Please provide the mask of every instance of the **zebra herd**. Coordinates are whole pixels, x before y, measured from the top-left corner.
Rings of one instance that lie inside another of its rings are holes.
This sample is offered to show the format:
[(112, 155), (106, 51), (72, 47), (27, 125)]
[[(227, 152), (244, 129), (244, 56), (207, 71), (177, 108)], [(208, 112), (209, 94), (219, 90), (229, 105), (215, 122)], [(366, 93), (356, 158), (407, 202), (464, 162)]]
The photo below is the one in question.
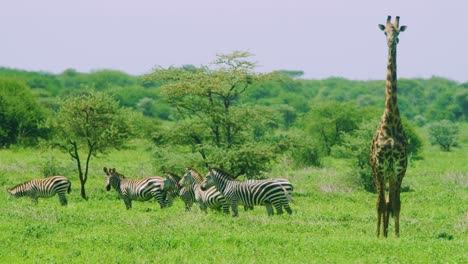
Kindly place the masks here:
[[(205, 178), (194, 168), (187, 168), (182, 178), (172, 173), (165, 173), (164, 177), (156, 176), (134, 179), (130, 179), (117, 172), (115, 168), (104, 168), (106, 183), (106, 190), (115, 189), (124, 202), (127, 209), (132, 209), (132, 201), (146, 201), (154, 199), (158, 202), (161, 208), (170, 207), (177, 196), (184, 202), (186, 211), (191, 211), (192, 204), (197, 203), (201, 210), (206, 213), (208, 208), (215, 210), (220, 210), (228, 215), (231, 209), (233, 218), (238, 216), (238, 205), (243, 205), (245, 210), (253, 209), (254, 205), (261, 205), (266, 207), (268, 215), (273, 215), (276, 208), (276, 214), (283, 214), (283, 207), (289, 215), (293, 213), (288, 203), (292, 200), (293, 185), (286, 179), (278, 178), (273, 179), (253, 180), (240, 181), (225, 171), (215, 168), (210, 168)], [(67, 205), (67, 200), (65, 194), (70, 192), (71, 182), (63, 176), (53, 176), (42, 179), (35, 179), (18, 185), (6, 191), (15, 197), (28, 196), (36, 202), (38, 197), (51, 197), (57, 194), (62, 205)]]

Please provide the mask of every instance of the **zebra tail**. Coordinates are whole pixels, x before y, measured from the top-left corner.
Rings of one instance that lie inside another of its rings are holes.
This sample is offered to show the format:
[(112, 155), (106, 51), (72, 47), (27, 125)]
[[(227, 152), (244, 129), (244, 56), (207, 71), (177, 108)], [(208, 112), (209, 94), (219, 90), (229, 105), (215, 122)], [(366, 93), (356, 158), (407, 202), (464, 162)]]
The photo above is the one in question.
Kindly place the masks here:
[(71, 183), (72, 182), (68, 181), (69, 182), (69, 186), (67, 192), (70, 193), (71, 191)]
[(292, 197), (287, 191), (281, 183), (280, 185), (283, 190), (283, 193), (284, 191), (286, 197), (289, 202), (294, 202)]

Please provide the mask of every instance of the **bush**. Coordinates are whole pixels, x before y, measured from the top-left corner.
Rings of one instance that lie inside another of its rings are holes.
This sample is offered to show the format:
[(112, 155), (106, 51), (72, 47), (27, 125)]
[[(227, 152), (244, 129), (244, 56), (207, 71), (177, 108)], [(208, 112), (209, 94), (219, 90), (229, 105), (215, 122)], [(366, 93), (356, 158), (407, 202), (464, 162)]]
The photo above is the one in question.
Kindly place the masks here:
[(322, 158), (325, 154), (325, 150), (319, 141), (309, 136), (302, 131), (294, 130), (289, 134), (282, 139), (280, 144), (284, 145), (284, 148), (288, 150), (287, 152), (293, 161), (293, 165), (297, 168), (307, 167), (311, 166), (318, 167), (322, 167)]
[(41, 106), (37, 103), (36, 99), (33, 95), (31, 89), (21, 82), (14, 79), (4, 78), (0, 78), (0, 148), (4, 147), (8, 147), (13, 144), (28, 145), (33, 145), (37, 144), (39, 137), (46, 137), (46, 130), (41, 127), (40, 124), (44, 119), (45, 113)]
[(432, 145), (439, 145), (442, 151), (450, 151), (452, 147), (457, 146), (457, 138), (459, 133), (458, 128), (456, 124), (448, 120), (443, 120), (441, 121), (432, 123), (428, 126), (429, 138)]

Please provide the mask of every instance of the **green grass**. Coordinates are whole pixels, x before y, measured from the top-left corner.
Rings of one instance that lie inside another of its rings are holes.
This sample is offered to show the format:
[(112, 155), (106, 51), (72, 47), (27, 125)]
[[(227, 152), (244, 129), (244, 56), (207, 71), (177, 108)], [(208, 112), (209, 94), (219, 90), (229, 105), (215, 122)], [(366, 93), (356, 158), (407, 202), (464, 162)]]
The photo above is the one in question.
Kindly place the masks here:
[[(69, 205), (65, 207), (59, 205), (58, 198), (40, 199), (37, 205), (26, 198), (10, 200), (6, 192), (0, 196), (0, 241), (4, 244), (0, 248), (0, 263), (288, 263), (468, 263), (468, 168), (466, 149), (458, 148), (449, 153), (442, 153), (436, 147), (426, 146), (423, 159), (408, 169), (404, 184), (410, 187), (410, 192), (402, 193), (401, 236), (398, 240), (392, 236), (387, 239), (375, 239), (375, 195), (364, 191), (356, 184), (345, 161), (335, 160), (326, 161), (327, 168), (307, 168), (300, 170), (291, 170), (285, 163), (273, 170), (271, 177), (286, 177), (295, 185), (293, 215), (287, 215), (268, 217), (264, 207), (256, 207), (254, 211), (245, 212), (240, 210), (240, 217), (235, 219), (217, 212), (204, 215), (197, 209), (189, 213), (184, 212), (182, 201), (177, 200), (173, 207), (161, 210), (156, 202), (133, 202), (133, 210), (126, 210), (123, 202), (114, 191), (106, 193), (102, 166), (115, 167), (130, 178), (157, 174), (153, 171), (151, 154), (141, 144), (135, 148), (118, 151), (91, 160), (90, 178), (87, 187), (89, 201), (82, 200), (79, 195), (79, 185), (73, 162), (63, 153), (26, 149), (0, 150), (0, 184), (3, 189), (33, 178), (42, 177), (41, 171), (49, 161), (72, 180), (72, 192), (69, 196)], [(393, 235), (393, 222), (389, 231)]]

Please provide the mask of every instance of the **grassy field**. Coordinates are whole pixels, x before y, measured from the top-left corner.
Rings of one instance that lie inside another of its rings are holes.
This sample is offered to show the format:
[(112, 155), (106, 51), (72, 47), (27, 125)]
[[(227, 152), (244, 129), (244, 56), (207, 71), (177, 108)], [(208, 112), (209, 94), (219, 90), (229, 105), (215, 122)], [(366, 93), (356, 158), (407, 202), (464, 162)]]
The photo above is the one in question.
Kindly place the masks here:
[(79, 197), (79, 184), (73, 163), (66, 155), (56, 152), (27, 149), (0, 150), (0, 185), (4, 189), (33, 178), (42, 177), (42, 171), (52, 167), (61, 171), (72, 181), (72, 192), (69, 196), (69, 206), (59, 206), (58, 197), (40, 200), (36, 206), (28, 198), (10, 199), (5, 191), (0, 197), (0, 242), (0, 263), (390, 263), (468, 263), (468, 184), (467, 139), (462, 139), (464, 148), (457, 148), (451, 153), (442, 153), (436, 147), (426, 146), (423, 160), (409, 168), (403, 184), (411, 190), (402, 194), (401, 239), (393, 238), (393, 221), (390, 227), (391, 238), (375, 239), (375, 195), (364, 191), (356, 184), (345, 161), (339, 160), (325, 160), (325, 168), (290, 169), (285, 162), (273, 170), (270, 177), (286, 177), (295, 185), (293, 215), (287, 215), (268, 217), (265, 209), (260, 206), (249, 212), (240, 211), (240, 217), (235, 219), (217, 212), (204, 215), (197, 209), (189, 213), (184, 212), (182, 201), (177, 200), (173, 207), (161, 210), (155, 202), (134, 202), (133, 210), (127, 210), (115, 191), (106, 192), (102, 166), (113, 167), (129, 177), (154, 175), (151, 153), (142, 146), (113, 152), (105, 156), (92, 159), (87, 191), (90, 199), (86, 202)]

